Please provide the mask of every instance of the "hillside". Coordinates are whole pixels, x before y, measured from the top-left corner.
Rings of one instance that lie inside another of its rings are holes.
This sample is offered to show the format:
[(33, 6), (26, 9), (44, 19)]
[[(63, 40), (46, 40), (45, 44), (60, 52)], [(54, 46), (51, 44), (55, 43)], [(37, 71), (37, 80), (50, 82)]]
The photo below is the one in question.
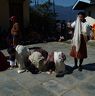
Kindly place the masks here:
[(57, 19), (69, 21), (68, 20), (74, 21), (72, 20), (75, 20), (76, 16), (79, 11), (72, 10), (72, 6), (68, 7), (58, 6), (56, 4), (55, 9), (58, 16), (57, 15)]

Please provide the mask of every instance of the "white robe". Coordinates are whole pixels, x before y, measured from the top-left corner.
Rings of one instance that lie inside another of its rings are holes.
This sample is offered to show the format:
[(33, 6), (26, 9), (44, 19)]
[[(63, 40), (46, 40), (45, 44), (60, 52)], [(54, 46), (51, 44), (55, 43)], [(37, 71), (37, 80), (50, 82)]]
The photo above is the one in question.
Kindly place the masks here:
[(80, 51), (79, 50), (81, 41), (80, 36), (82, 33), (82, 27), (81, 22), (79, 17), (77, 17), (77, 19), (75, 23), (74, 35), (72, 41), (72, 46), (75, 46), (76, 48), (76, 52)]
[(81, 37), (80, 37), (82, 33), (85, 37), (86, 42), (87, 40), (87, 36), (91, 37), (90, 36), (91, 32), (91, 28), (88, 22), (84, 21), (86, 22), (81, 22), (79, 16), (78, 16), (76, 21), (71, 24), (72, 25), (70, 26), (74, 28), (74, 35), (72, 41), (72, 46), (75, 46), (76, 48), (76, 52), (78, 52), (80, 47), (81, 41)]
[(38, 67), (43, 66), (43, 62), (44, 58), (40, 52), (34, 51), (36, 52), (31, 53), (30, 57), (29, 55), (29, 61), (30, 59), (31, 63), (35, 65), (35, 67), (40, 68)]
[(16, 61), (19, 68), (19, 70), (21, 70), (25, 69), (25, 63), (27, 63), (29, 55), (30, 55), (30, 52), (28, 48), (24, 46), (20, 45), (17, 45), (16, 50)]
[(63, 56), (63, 52), (54, 52), (54, 61), (56, 69), (56, 73), (63, 72), (64, 74), (65, 70), (65, 63), (64, 62), (66, 58), (64, 54)]

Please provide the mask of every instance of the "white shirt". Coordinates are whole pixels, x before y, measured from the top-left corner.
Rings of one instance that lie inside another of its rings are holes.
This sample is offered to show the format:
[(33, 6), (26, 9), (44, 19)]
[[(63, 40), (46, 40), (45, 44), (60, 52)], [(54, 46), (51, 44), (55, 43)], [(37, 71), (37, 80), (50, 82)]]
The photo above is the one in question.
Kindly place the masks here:
[[(87, 22), (81, 22), (82, 26), (82, 33), (83, 35), (87, 35), (90, 36), (91, 30), (90, 24)], [(74, 28), (76, 23), (76, 21), (74, 21), (71, 25), (72, 28)]]

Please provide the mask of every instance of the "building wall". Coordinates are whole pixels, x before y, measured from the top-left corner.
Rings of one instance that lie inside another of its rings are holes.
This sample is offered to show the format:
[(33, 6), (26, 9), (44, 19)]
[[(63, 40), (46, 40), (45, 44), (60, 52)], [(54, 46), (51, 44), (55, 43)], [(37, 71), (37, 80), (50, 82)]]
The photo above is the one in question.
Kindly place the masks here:
[(88, 7), (85, 11), (86, 13), (86, 14), (94, 18), (95, 18), (95, 5), (93, 6)]
[[(8, 0), (0, 0), (0, 29), (1, 29), (7, 32), (9, 27), (9, 16), (10, 18), (9, 14), (10, 16), (9, 11), (9, 4)], [(29, 4), (28, 0), (24, 0), (23, 5), (23, 19), (24, 27), (27, 27), (29, 24)]]
[(30, 16), (29, 9), (29, 0), (24, 0), (23, 5), (23, 17), (24, 21), (23, 19), (24, 23), (24, 27), (28, 27), (29, 23)]
[(0, 26), (2, 29), (3, 30), (7, 31), (9, 24), (9, 5), (8, 0), (0, 0)]

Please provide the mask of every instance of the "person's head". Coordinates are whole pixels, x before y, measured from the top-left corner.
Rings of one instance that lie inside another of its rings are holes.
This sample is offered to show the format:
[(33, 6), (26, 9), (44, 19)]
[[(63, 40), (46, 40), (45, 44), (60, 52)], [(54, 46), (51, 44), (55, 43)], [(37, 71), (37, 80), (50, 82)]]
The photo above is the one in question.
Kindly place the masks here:
[(78, 15), (81, 21), (84, 21), (85, 19), (85, 13), (83, 12), (79, 12)]
[(15, 23), (17, 19), (16, 20), (16, 16), (11, 16), (9, 20), (14, 23)]
[(71, 25), (71, 21), (69, 21), (66, 23), (67, 27), (69, 27), (70, 29)]

